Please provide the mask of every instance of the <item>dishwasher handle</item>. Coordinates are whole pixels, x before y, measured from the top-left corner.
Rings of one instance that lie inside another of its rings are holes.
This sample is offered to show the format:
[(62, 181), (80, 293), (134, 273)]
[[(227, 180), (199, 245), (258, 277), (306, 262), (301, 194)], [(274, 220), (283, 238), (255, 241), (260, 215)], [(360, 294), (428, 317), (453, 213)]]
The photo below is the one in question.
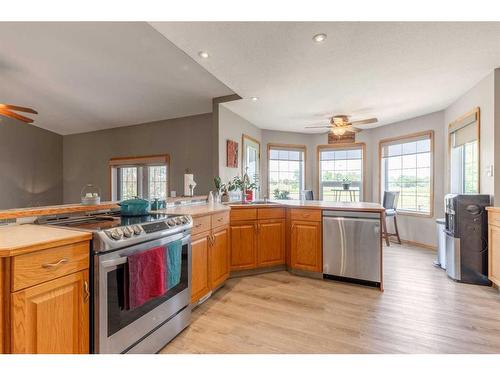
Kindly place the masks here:
[(351, 211), (323, 211), (323, 217), (336, 218), (348, 218), (363, 219), (380, 220), (381, 216), (381, 212), (373, 212)]

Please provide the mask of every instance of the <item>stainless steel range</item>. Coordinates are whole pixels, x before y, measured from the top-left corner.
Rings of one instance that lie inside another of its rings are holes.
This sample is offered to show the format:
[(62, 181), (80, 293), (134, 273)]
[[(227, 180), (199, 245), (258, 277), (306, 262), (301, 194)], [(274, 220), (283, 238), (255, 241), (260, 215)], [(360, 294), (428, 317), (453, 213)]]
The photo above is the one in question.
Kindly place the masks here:
[[(91, 352), (96, 353), (155, 353), (161, 349), (190, 323), (191, 259), (191, 236), (192, 220), (190, 216), (155, 214), (136, 217), (121, 217), (117, 211), (86, 216), (46, 219), (39, 223), (92, 231), (93, 235), (92, 245), (91, 284), (93, 299), (91, 306)], [(127, 290), (127, 263), (130, 256), (160, 247), (165, 247), (179, 239), (182, 245), (180, 269), (180, 279), (177, 284), (158, 297), (153, 298), (142, 305), (133, 309), (127, 307), (125, 301)]]

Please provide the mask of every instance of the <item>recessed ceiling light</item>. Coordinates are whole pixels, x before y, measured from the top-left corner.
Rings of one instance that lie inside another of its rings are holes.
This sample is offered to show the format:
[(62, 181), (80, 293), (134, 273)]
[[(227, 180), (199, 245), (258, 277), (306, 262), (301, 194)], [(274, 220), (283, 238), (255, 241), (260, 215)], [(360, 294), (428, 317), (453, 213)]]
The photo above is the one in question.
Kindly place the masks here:
[(313, 36), (313, 40), (317, 43), (320, 43), (326, 40), (327, 36), (326, 34), (322, 33), (318, 34), (317, 34)]
[(205, 59), (209, 58), (209, 56), (208, 52), (204, 51), (200, 51), (199, 53), (198, 51), (198, 55), (202, 58)]
[(258, 101), (258, 97), (251, 97), (251, 100), (255, 102)]

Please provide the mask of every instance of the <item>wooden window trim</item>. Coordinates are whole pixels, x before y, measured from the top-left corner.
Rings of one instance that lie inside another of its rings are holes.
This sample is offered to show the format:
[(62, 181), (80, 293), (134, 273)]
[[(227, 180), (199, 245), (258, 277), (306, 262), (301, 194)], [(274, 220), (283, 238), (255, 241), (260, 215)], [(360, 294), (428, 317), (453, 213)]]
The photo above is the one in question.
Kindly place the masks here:
[(244, 147), (245, 139), (249, 140), (258, 144), (258, 148), (259, 166), (259, 174), (261, 174), (260, 168), (261, 160), (261, 142), (258, 140), (248, 135), (243, 133), (242, 136), (241, 149), (241, 166), (242, 176), (244, 175), (245, 171), (244, 162), (245, 152)]
[[(448, 146), (447, 176), (448, 183), (451, 185), (451, 153), (452, 148), (451, 145), (452, 128), (458, 123), (462, 121), (471, 115), (475, 114), (476, 118), (477, 128), (477, 136), (478, 158), (478, 179), (477, 183), (478, 189), (478, 194), (482, 193), (481, 192), (481, 161), (480, 152), (481, 150), (480, 145), (481, 145), (480, 138), (481, 122), (480, 111), (480, 107), (476, 107), (471, 110), (463, 114), (453, 121), (448, 125), (448, 134), (447, 138)], [(451, 187), (450, 185), (450, 191)]]
[(109, 194), (111, 200), (113, 196), (113, 174), (115, 168), (130, 166), (144, 166), (167, 165), (167, 187), (166, 194), (168, 198), (170, 192), (171, 172), (171, 166), (170, 164), (171, 160), (169, 154), (158, 154), (154, 155), (137, 156), (125, 157), (115, 157), (110, 159), (108, 164), (109, 172)]
[(382, 162), (382, 147), (384, 143), (399, 141), (410, 140), (417, 137), (427, 136), (430, 138), (431, 146), (430, 153), (431, 151), (431, 162), (430, 164), (432, 169), (431, 173), (430, 190), (430, 213), (420, 213), (411, 211), (407, 211), (398, 209), (398, 215), (419, 217), (426, 218), (430, 218), (434, 217), (434, 185), (435, 163), (435, 147), (434, 130), (425, 130), (427, 131), (418, 132), (395, 137), (386, 138), (379, 140), (378, 161), (378, 197), (377, 201), (382, 204), (381, 200), (382, 184), (381, 176)]
[[(333, 150), (340, 150), (357, 149), (361, 148), (362, 152), (362, 190), (363, 200), (365, 199), (366, 195), (366, 142), (355, 142), (353, 143), (345, 143), (337, 144), (319, 145), (317, 146), (316, 163), (316, 167), (318, 182), (317, 196), (320, 200), (321, 182), (320, 164), (321, 160), (320, 157), (321, 151), (330, 149)], [(362, 201), (360, 196), (360, 202)]]
[(301, 150), (304, 154), (304, 185), (303, 190), (305, 190), (307, 175), (307, 148), (305, 145), (297, 144), (288, 144), (272, 143), (268, 143), (267, 146), (267, 196), (269, 197), (271, 196), (270, 189), (270, 150), (273, 148), (280, 148), (286, 150)]

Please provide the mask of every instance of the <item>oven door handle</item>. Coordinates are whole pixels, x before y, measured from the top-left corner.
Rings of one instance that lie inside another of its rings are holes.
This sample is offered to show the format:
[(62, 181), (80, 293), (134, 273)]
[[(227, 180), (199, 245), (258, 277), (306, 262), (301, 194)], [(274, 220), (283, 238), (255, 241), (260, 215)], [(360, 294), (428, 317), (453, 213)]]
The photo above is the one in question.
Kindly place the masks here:
[(113, 259), (102, 261), (101, 264), (104, 268), (107, 268), (127, 263), (128, 258), (126, 257), (121, 257)]

